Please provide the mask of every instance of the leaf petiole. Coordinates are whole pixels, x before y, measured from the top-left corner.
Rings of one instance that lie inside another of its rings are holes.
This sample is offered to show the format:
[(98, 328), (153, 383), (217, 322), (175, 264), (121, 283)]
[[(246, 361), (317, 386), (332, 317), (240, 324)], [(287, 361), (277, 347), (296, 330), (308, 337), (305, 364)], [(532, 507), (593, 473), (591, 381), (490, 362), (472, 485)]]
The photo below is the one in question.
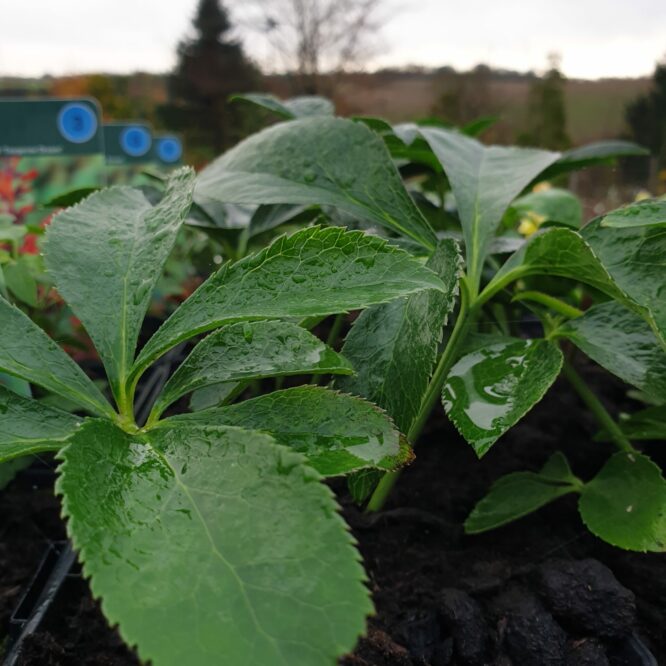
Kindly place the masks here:
[(629, 440), (608, 412), (597, 396), (593, 393), (589, 387), (569, 362), (565, 361), (562, 368), (562, 372), (579, 396), (594, 415), (597, 420), (602, 427), (608, 434), (613, 442), (619, 450), (629, 452), (635, 452), (636, 451)]

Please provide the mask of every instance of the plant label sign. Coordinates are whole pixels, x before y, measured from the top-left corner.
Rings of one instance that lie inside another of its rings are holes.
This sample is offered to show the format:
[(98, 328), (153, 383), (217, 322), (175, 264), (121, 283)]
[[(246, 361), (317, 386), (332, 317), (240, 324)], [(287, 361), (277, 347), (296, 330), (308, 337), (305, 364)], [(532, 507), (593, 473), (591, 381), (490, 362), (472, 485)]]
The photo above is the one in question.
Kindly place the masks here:
[(12, 99), (0, 100), (0, 223), (39, 225), (45, 216), (41, 206), (73, 189), (98, 188), (105, 184), (103, 135), (101, 129), (101, 109), (94, 99), (81, 98), (77, 99)]
[(146, 168), (155, 165), (153, 129), (147, 123), (137, 122), (121, 122), (104, 124), (103, 129), (105, 147), (107, 180), (109, 184), (118, 184), (139, 186), (150, 182), (143, 173)]
[(182, 164), (183, 147), (181, 139), (178, 136), (170, 134), (159, 134), (155, 136), (153, 145), (154, 161), (161, 169), (169, 170)]

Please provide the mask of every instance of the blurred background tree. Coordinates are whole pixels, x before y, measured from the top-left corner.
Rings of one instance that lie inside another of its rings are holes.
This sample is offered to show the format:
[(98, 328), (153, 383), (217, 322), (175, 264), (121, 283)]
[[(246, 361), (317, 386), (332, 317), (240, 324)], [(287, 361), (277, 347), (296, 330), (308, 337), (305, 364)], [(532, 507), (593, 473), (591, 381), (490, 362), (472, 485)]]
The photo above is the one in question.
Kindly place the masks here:
[(566, 80), (560, 70), (560, 56), (556, 54), (549, 54), (549, 68), (543, 77), (533, 79), (530, 85), (528, 96), (526, 127), (525, 131), (519, 134), (517, 142), (523, 145), (536, 146), (553, 150), (563, 150), (571, 146), (571, 141), (567, 131), (567, 123), (565, 101), (565, 88)]
[[(340, 73), (351, 67), (360, 68), (373, 51), (373, 39), (385, 20), (381, 13), (384, 0), (236, 0), (234, 7), (247, 30), (262, 35), (269, 46), (272, 63), (292, 74), (292, 94), (332, 94), (330, 74)], [(322, 71), (330, 75), (323, 79)]]
[(656, 160), (657, 168), (666, 169), (666, 57), (656, 66), (653, 76), (651, 89), (627, 105), (625, 117), (632, 139), (648, 148)]
[(259, 71), (246, 56), (240, 43), (232, 37), (232, 29), (227, 10), (218, 0), (200, 0), (192, 23), (195, 34), (182, 40), (178, 47), (178, 60), (175, 70), (168, 78), (167, 86), (169, 101), (159, 109), (159, 115), (165, 127), (181, 132), (190, 148), (196, 150), (195, 161), (200, 162), (218, 155), (253, 128), (247, 125), (254, 123), (252, 115), (228, 102), (230, 94), (258, 90), (261, 86)]

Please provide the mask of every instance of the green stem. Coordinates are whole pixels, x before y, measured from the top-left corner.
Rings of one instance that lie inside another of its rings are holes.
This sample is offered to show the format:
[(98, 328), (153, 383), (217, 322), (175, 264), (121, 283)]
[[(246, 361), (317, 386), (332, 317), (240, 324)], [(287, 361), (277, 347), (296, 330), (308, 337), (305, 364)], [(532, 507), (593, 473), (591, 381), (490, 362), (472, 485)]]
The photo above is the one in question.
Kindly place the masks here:
[[(457, 354), (462, 340), (475, 316), (477, 309), (469, 307), (469, 294), (464, 277), (461, 281), (461, 306), (452, 333), (440, 358), (421, 403), (420, 409), (407, 434), (407, 438), (410, 443), (415, 444), (439, 397), (445, 380), (451, 368), (457, 359)], [(400, 475), (401, 470), (385, 473), (378, 484), (370, 499), (366, 508), (366, 512), (374, 512), (382, 509)]]
[(526, 300), (535, 302), (545, 306), (569, 319), (577, 318), (583, 315), (583, 311), (557, 298), (541, 292), (528, 290), (517, 293), (512, 299), (513, 302), (521, 302)]
[(500, 277), (495, 276), (486, 286), (474, 301), (474, 308), (478, 310), (487, 302), (510, 284), (530, 274), (526, 267), (518, 267), (508, 272), (504, 275)]
[(134, 409), (134, 398), (138, 377), (132, 382), (125, 381), (121, 382), (120, 389), (120, 394), (116, 401), (118, 409), (118, 422), (121, 428), (127, 432), (136, 432), (138, 429), (135, 418)]
[(583, 401), (594, 415), (601, 426), (610, 436), (614, 444), (622, 451), (635, 452), (635, 450), (631, 443), (608, 412), (604, 406), (569, 362), (565, 361), (562, 372)]
[(240, 234), (238, 241), (236, 252), (236, 258), (239, 259), (245, 257), (247, 250), (249, 238), (248, 228), (245, 228)]

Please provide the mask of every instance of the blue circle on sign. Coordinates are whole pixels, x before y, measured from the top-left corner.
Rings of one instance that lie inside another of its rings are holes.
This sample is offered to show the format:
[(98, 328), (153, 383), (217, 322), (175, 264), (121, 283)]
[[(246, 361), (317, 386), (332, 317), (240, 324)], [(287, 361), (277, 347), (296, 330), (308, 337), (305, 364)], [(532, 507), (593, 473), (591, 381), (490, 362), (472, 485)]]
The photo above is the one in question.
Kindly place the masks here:
[(146, 128), (139, 126), (133, 126), (123, 130), (120, 137), (120, 141), (121, 147), (125, 153), (133, 157), (140, 157), (146, 154), (150, 149), (152, 142), (151, 134)]
[(79, 144), (84, 143), (92, 139), (97, 130), (98, 124), (96, 115), (88, 106), (78, 103), (71, 103), (66, 105), (60, 110), (57, 120), (58, 129), (63, 138), (70, 142)]
[(164, 163), (175, 163), (182, 157), (182, 146), (180, 140), (175, 137), (164, 137), (158, 140), (157, 151), (158, 156)]

